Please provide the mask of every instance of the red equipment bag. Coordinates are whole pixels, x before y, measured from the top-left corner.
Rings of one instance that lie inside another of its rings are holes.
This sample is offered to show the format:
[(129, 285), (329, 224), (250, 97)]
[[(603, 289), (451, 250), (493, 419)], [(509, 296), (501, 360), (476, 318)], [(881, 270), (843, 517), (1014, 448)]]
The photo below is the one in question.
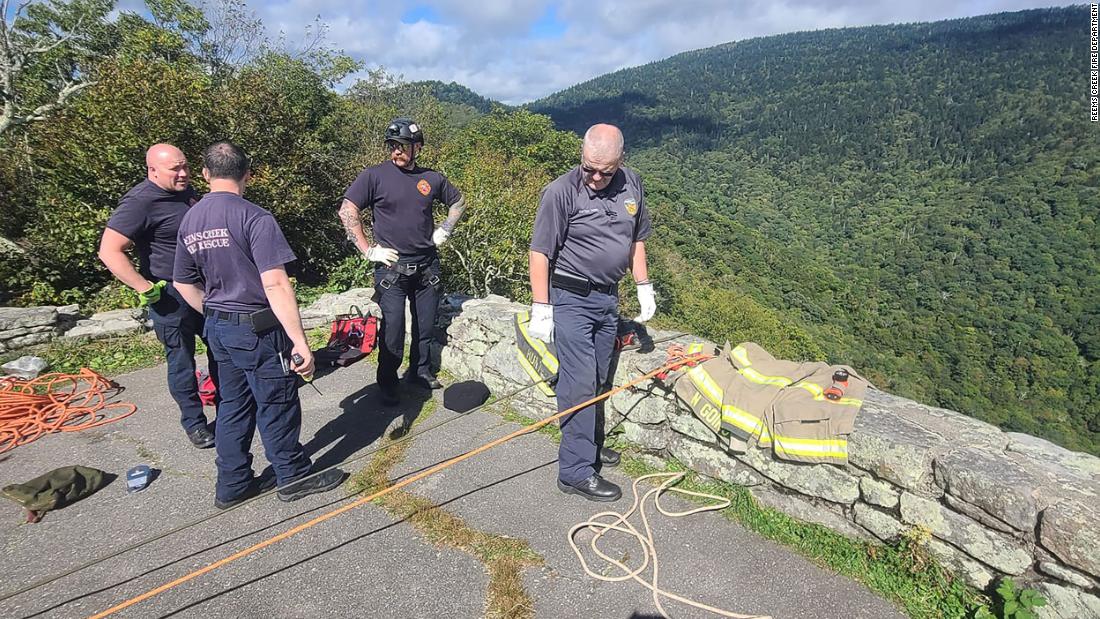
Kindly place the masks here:
[(376, 317), (371, 315), (364, 316), (358, 306), (351, 306), (349, 313), (336, 316), (333, 322), (328, 343), (324, 349), (315, 352), (315, 357), (319, 363), (346, 367), (372, 352), (376, 345), (378, 322)]
[(202, 370), (196, 369), (196, 379), (200, 400), (203, 406), (215, 406), (216, 386), (211, 376)]
[(377, 332), (377, 318), (370, 315), (364, 316), (358, 306), (351, 306), (349, 313), (336, 316), (332, 326), (327, 348), (342, 348), (357, 349), (365, 355), (373, 351), (376, 344)]

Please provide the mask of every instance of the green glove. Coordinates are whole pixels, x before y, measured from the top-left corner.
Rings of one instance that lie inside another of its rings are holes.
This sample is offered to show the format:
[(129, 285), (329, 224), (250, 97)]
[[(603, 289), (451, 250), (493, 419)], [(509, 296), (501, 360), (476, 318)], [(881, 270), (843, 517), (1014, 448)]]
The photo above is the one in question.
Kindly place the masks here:
[(162, 279), (151, 285), (149, 290), (142, 292), (138, 292), (139, 302), (139, 306), (144, 307), (157, 303), (160, 299), (161, 291), (168, 283)]

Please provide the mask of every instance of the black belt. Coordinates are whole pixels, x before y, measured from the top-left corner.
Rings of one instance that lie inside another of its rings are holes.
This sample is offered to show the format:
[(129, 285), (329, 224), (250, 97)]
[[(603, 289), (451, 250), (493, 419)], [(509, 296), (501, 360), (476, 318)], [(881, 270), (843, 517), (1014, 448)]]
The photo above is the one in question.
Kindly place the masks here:
[(617, 295), (618, 283), (608, 284), (600, 284), (592, 281), (586, 277), (554, 269), (551, 274), (550, 279), (551, 284), (555, 287), (573, 292), (582, 296), (587, 296), (592, 290), (611, 295)]
[(251, 325), (252, 321), (250, 316), (251, 312), (247, 313), (230, 312), (209, 308), (204, 308), (204, 316), (208, 318), (238, 324)]
[(426, 269), (429, 263), (402, 263), (398, 262), (391, 267), (386, 267), (402, 275), (408, 276), (416, 274), (420, 270)]

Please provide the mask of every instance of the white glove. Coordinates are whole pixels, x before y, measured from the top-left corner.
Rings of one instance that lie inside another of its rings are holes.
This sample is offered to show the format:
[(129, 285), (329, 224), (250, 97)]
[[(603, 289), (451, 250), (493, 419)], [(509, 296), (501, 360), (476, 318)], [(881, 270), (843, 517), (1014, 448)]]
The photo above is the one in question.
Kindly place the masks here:
[(448, 239), (451, 233), (441, 227), (435, 230), (432, 237), (433, 242), (436, 246), (440, 246), (444, 244)]
[(527, 331), (529, 335), (535, 338), (548, 343), (553, 341), (553, 332), (554, 328), (553, 315), (553, 306), (549, 304), (539, 303), (533, 303), (530, 314), (530, 320), (528, 324)]
[(370, 247), (366, 254), (366, 258), (370, 261), (381, 263), (388, 267), (392, 266), (398, 259), (398, 253), (394, 249), (385, 247), (378, 245)]
[(640, 307), (640, 314), (634, 318), (635, 322), (643, 323), (652, 318), (656, 310), (655, 295), (653, 287), (651, 283), (637, 284), (637, 295)]

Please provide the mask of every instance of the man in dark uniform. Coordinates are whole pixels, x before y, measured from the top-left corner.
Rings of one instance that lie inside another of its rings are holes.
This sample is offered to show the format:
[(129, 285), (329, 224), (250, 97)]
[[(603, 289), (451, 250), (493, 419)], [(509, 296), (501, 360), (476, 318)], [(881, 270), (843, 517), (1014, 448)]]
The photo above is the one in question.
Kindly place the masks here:
[[(448, 239), (466, 207), (461, 193), (439, 172), (416, 165), (416, 158), (425, 143), (422, 129), (412, 119), (396, 118), (385, 130), (383, 141), (390, 160), (365, 169), (346, 191), (338, 213), (349, 236), (368, 260), (378, 263), (375, 272), (376, 301), (382, 310), (382, 333), (377, 378), (385, 405), (396, 405), (399, 400), (397, 371), (404, 352), (406, 298), (411, 300), (412, 335), (408, 369), (405, 377), (411, 383), (431, 390), (443, 387), (430, 370), (430, 348), (441, 287), (438, 248)], [(432, 206), (437, 200), (449, 208), (447, 219), (433, 232)], [(363, 225), (361, 215), (364, 210), (370, 210), (374, 241)]]
[(250, 447), (257, 425), (268, 459), (273, 466), (281, 500), (288, 501), (335, 488), (343, 481), (344, 472), (336, 468), (310, 476), (311, 463), (300, 442), (301, 410), (295, 373), (310, 378), (314, 365), (285, 265), (296, 258), (272, 214), (241, 197), (249, 176), (249, 162), (243, 151), (231, 142), (217, 142), (205, 150), (203, 174), (210, 184), (210, 192), (187, 213), (180, 225), (174, 269), (175, 286), (190, 305), (205, 314), (207, 339), (218, 368), (220, 398), (217, 414), (216, 451), (217, 477), (215, 506), (223, 510), (274, 486), (270, 480), (254, 477)]
[[(650, 235), (650, 220), (645, 204), (641, 180), (635, 172), (623, 166), (623, 134), (614, 126), (602, 124), (591, 127), (585, 134), (580, 165), (550, 183), (542, 191), (531, 242), (529, 260), (533, 303), (528, 331), (533, 337), (555, 342), (559, 368), (556, 390), (559, 413), (592, 398), (605, 385), (618, 325), (618, 282), (629, 268), (636, 282), (641, 313), (635, 320), (643, 323), (655, 313), (655, 297), (648, 276), (644, 241)], [(618, 463), (620, 454), (602, 446), (602, 431), (598, 430), (595, 404), (562, 418), (558, 486), (561, 491), (596, 501), (615, 501), (622, 495), (619, 486), (599, 476), (597, 463), (612, 466)]]
[[(198, 449), (214, 446), (214, 435), (209, 429), (200, 398), (195, 373), (195, 339), (203, 331), (203, 317), (185, 303), (171, 283), (178, 228), (183, 216), (199, 197), (191, 187), (187, 161), (183, 152), (169, 144), (155, 144), (146, 153), (147, 178), (125, 194), (107, 224), (100, 242), (98, 257), (118, 279), (138, 292), (140, 304), (148, 307), (156, 335), (165, 348), (168, 364), (168, 387), (181, 412), (181, 423), (189, 439)], [(127, 253), (130, 248), (136, 248), (140, 266), (135, 269)], [(215, 374), (215, 364), (210, 360), (211, 375)]]

